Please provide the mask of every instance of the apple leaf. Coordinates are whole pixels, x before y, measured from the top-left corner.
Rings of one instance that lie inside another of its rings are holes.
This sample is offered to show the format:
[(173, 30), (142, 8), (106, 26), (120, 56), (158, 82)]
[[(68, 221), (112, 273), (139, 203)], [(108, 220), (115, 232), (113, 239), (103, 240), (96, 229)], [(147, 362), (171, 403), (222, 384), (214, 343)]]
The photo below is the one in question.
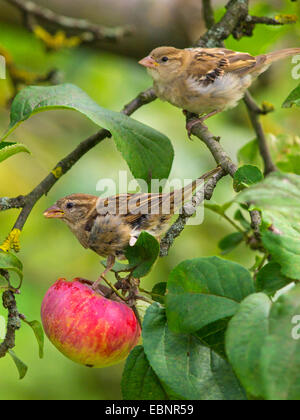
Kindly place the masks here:
[(286, 174), (277, 172), (271, 174), (263, 181), (241, 192), (237, 197), (237, 201), (251, 203), (252, 207), (263, 212), (264, 223), (262, 229), (262, 240), (263, 244), (273, 257), (274, 261), (280, 264), (282, 268), (282, 272), (286, 277), (294, 279), (299, 279), (300, 275), (300, 210), (299, 202), (300, 198), (300, 176), (293, 174)]
[(16, 154), (23, 152), (30, 153), (26, 146), (22, 144), (18, 143), (6, 142), (0, 142), (0, 162), (1, 162)]
[(300, 337), (299, 333), (300, 327), (300, 285), (297, 285), (287, 293), (281, 296), (276, 303), (273, 304), (269, 317), (269, 325), (268, 334), (262, 349), (261, 358), (261, 368), (266, 400), (299, 400), (300, 392)]
[(150, 271), (153, 265), (157, 259), (159, 254), (160, 247), (158, 242), (153, 236), (146, 232), (142, 232), (139, 236), (137, 241), (135, 245), (126, 249), (125, 255), (129, 262), (129, 265), (135, 267), (134, 271), (132, 273), (133, 277), (140, 278), (146, 276)]
[(273, 296), (279, 290), (286, 286), (293, 281), (284, 276), (281, 272), (281, 266), (275, 262), (271, 262), (266, 265), (259, 271), (257, 275), (256, 282), (257, 291), (265, 293), (269, 296)]
[(166, 292), (167, 286), (167, 282), (161, 282), (156, 284), (155, 284), (152, 290), (151, 295), (152, 299), (164, 305)]
[(198, 258), (191, 260), (187, 260), (178, 265), (170, 274), (167, 286), (168, 292), (166, 296), (166, 309), (169, 327), (173, 332), (186, 332), (193, 333), (210, 324), (225, 318), (232, 317), (238, 309), (240, 302), (248, 295), (255, 292), (252, 278), (249, 271), (240, 265), (217, 257), (209, 257), (207, 258)]
[(234, 370), (242, 384), (248, 393), (257, 398), (264, 396), (264, 392), (260, 368), (260, 360), (263, 343), (268, 332), (268, 318), (271, 306), (271, 300), (265, 295), (261, 293), (259, 294), (254, 294), (246, 298), (241, 304), (239, 309), (236, 314), (229, 323), (226, 335), (226, 349), (229, 360)]
[(172, 144), (166, 136), (150, 127), (143, 124), (123, 114), (106, 109), (100, 106), (95, 102), (83, 91), (77, 86), (70, 84), (63, 84), (55, 86), (34, 86), (28, 87), (19, 92), (12, 103), (11, 114), (11, 119), (9, 128), (3, 139), (7, 138), (16, 128), (19, 124), (35, 114), (44, 111), (58, 109), (68, 109), (78, 111), (87, 117), (97, 125), (106, 129), (112, 133), (116, 146), (126, 161), (132, 173), (136, 179), (142, 179), (150, 185), (152, 179), (163, 179), (168, 178), (172, 165), (174, 154)]
[(136, 346), (131, 352), (126, 362), (122, 378), (122, 392), (124, 400), (168, 400), (170, 399), (166, 393), (159, 379), (151, 367), (144, 352), (143, 346)]
[(257, 398), (268, 400), (298, 400), (300, 395), (300, 315), (300, 285), (298, 285), (283, 295), (273, 304), (269, 298), (262, 293), (251, 295), (242, 302), (237, 313), (230, 322), (226, 336), (226, 348), (229, 360), (236, 374), (248, 393)]
[(153, 303), (147, 311), (143, 325), (143, 338), (144, 348), (148, 361), (163, 385), (168, 387), (178, 396), (182, 399), (195, 400), (245, 400), (246, 398), (243, 390), (235, 376), (229, 364), (214, 352), (205, 346), (201, 345), (200, 341), (197, 337), (187, 334), (180, 334), (174, 333), (169, 329), (164, 308), (161, 307), (159, 303)]
[(14, 272), (18, 275), (21, 281), (22, 281), (23, 277), (23, 266), (21, 262), (14, 254), (7, 252), (0, 251), (0, 269)]
[(18, 370), (19, 374), (19, 379), (21, 380), (26, 376), (28, 369), (28, 368), (16, 355), (12, 350), (8, 350), (8, 352), (12, 358)]
[(291, 108), (293, 105), (300, 106), (300, 85), (292, 91), (288, 97), (284, 102), (282, 106), (284, 107), (282, 108)]
[(44, 332), (40, 322), (36, 321), (32, 321), (30, 322), (24, 319), (23, 321), (32, 328), (32, 329), (34, 333), (38, 344), (39, 350), (39, 356), (41, 360), (44, 356)]
[(240, 191), (246, 188), (263, 180), (263, 175), (259, 168), (255, 166), (251, 165), (244, 165), (237, 170), (234, 176), (234, 178), (233, 182), (235, 191), (239, 192)]
[(221, 251), (222, 255), (224, 255), (230, 252), (235, 249), (238, 245), (242, 243), (244, 239), (244, 237), (243, 233), (239, 232), (235, 232), (233, 233), (228, 235), (221, 240), (218, 245)]

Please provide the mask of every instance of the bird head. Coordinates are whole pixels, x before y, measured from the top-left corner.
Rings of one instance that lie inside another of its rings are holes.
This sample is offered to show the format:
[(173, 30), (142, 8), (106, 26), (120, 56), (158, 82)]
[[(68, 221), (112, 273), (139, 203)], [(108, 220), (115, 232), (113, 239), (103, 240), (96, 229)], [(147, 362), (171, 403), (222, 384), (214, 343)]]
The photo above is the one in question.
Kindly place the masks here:
[(139, 61), (139, 64), (147, 68), (148, 72), (155, 81), (158, 80), (166, 82), (170, 81), (177, 76), (181, 69), (184, 64), (185, 58), (185, 51), (171, 47), (160, 47), (155, 49), (146, 57)]
[(69, 224), (76, 224), (86, 217), (95, 207), (98, 197), (92, 195), (84, 194), (72, 194), (61, 199), (57, 201), (54, 205), (49, 208), (43, 213), (46, 218), (54, 218), (61, 219)]

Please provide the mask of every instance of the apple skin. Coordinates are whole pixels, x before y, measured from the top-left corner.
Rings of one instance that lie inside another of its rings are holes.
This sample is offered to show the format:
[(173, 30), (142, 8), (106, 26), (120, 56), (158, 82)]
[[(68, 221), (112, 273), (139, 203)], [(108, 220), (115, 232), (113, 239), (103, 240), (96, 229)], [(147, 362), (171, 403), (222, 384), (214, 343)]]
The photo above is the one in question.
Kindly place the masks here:
[(141, 329), (132, 309), (124, 304), (108, 299), (97, 293), (89, 286), (75, 279), (71, 283), (63, 279), (59, 279), (47, 292), (42, 302), (41, 315), (43, 325), (46, 335), (56, 348), (67, 357), (77, 363), (90, 367), (102, 368), (119, 363), (127, 357), (132, 349), (139, 341)]

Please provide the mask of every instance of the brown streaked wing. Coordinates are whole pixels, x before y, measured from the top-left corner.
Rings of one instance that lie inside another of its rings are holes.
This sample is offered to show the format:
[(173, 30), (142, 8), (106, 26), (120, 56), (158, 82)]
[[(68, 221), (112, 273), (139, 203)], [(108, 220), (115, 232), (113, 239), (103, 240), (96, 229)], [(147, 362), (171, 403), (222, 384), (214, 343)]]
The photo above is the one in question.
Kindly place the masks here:
[(225, 72), (230, 72), (237, 73), (241, 74), (249, 72), (249, 70), (253, 69), (257, 65), (257, 61), (256, 58), (251, 55), (247, 53), (235, 52), (236, 51), (226, 50), (225, 56), (228, 61), (228, 65), (225, 70)]
[(247, 72), (256, 66), (257, 64), (256, 58), (250, 55), (251, 54), (236, 52), (231, 50), (219, 48), (214, 48), (212, 49), (194, 49), (194, 52), (189, 71), (191, 75), (198, 79), (200, 83), (208, 84), (212, 83), (219, 77), (230, 72), (242, 74)]

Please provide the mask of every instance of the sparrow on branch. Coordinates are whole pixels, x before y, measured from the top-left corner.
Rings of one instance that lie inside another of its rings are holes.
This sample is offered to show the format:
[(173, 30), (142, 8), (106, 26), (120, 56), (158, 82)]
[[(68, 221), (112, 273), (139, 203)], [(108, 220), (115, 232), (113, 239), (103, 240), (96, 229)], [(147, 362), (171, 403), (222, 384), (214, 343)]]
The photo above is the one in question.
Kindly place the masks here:
[(192, 120), (186, 125), (190, 137), (192, 128), (195, 124), (202, 123), (208, 118), (225, 110), (236, 106), (252, 83), (259, 75), (266, 71), (273, 62), (293, 55), (300, 54), (300, 48), (286, 49), (254, 57), (247, 53), (236, 52), (223, 48), (214, 48), (210, 49), (198, 48), (177, 49), (172, 47), (163, 46), (155, 49), (138, 63), (146, 67), (154, 82), (154, 91), (159, 98), (172, 104), (188, 112), (202, 116), (197, 120)]
[(116, 259), (122, 260), (126, 259), (125, 254), (126, 248), (135, 244), (141, 232), (146, 231), (159, 240), (168, 228), (172, 217), (192, 196), (197, 187), (212, 176), (223, 170), (219, 166), (213, 170), (205, 174), (184, 188), (167, 193), (154, 193), (122, 194), (106, 198), (85, 194), (72, 194), (59, 200), (44, 212), (45, 218), (57, 218), (65, 222), (84, 248), (89, 248), (101, 256), (107, 257), (107, 267), (103, 275), (112, 269)]

